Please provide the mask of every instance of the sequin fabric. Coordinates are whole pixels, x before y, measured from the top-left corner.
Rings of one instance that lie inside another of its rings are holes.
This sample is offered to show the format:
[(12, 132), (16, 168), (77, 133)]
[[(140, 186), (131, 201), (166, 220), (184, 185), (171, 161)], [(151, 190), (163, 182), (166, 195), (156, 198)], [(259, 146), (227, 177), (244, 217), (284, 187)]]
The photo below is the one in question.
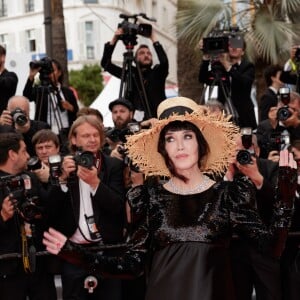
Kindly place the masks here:
[(280, 204), (274, 205), (274, 214), (270, 227), (263, 224), (256, 211), (251, 205), (255, 192), (252, 183), (244, 177), (240, 177), (233, 182), (221, 182), (214, 185), (208, 190), (199, 194), (191, 195), (176, 195), (166, 190), (160, 185), (150, 188), (143, 186), (136, 187), (129, 191), (128, 200), (132, 208), (132, 214), (134, 223), (133, 232), (126, 251), (118, 256), (112, 256), (89, 253), (68, 241), (61, 256), (68, 256), (67, 252), (75, 250), (82, 261), (86, 262), (90, 268), (105, 273), (135, 276), (143, 271), (147, 253), (161, 249), (175, 243), (194, 242), (214, 244), (227, 247), (233, 233), (238, 233), (241, 237), (249, 240), (263, 251), (276, 235), (277, 229), (289, 226), (292, 210)]

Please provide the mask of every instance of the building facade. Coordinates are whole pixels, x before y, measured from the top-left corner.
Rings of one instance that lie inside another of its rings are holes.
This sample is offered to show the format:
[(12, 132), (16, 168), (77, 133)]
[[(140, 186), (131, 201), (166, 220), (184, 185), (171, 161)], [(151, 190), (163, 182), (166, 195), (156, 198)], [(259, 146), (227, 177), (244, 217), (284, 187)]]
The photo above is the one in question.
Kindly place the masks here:
[[(168, 56), (170, 64), (168, 83), (177, 84), (177, 50), (176, 29), (174, 23), (177, 10), (177, 0), (129, 0), (125, 1), (111, 0), (63, 0), (65, 26), (68, 54), (68, 63), (69, 69), (81, 69), (84, 64), (93, 64), (98, 63), (102, 56), (104, 44), (111, 39), (119, 24), (124, 20), (118, 16), (122, 14), (130, 15), (134, 14), (143, 13), (158, 20), (151, 23)], [(5, 45), (7, 50), (7, 68), (16, 72), (20, 80), (18, 90), (22, 90), (23, 86), (19, 89), (28, 75), (28, 64), (30, 60), (43, 57), (45, 52), (44, 0), (0, 0), (0, 44)], [(125, 47), (120, 40), (113, 55), (113, 61), (118, 64), (122, 64)], [(151, 40), (138, 35), (138, 43), (151, 44)], [(148, 22), (139, 18), (139, 22)], [(154, 55), (154, 64), (157, 59)]]

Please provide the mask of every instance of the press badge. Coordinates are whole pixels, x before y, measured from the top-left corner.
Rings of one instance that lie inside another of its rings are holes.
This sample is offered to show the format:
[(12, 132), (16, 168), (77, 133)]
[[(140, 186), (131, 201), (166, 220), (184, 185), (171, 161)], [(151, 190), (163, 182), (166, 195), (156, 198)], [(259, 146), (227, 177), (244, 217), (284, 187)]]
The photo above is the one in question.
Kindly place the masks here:
[(96, 240), (101, 238), (101, 235), (96, 225), (95, 221), (94, 216), (89, 216), (89, 218), (86, 214), (85, 217), (86, 222), (89, 232), (90, 236), (92, 240)]

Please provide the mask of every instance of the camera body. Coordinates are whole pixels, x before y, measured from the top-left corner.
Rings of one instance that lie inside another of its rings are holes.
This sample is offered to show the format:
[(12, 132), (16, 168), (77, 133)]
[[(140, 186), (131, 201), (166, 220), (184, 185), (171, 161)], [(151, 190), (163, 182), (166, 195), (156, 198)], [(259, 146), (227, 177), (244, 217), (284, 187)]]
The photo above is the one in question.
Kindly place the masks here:
[(83, 151), (80, 149), (78, 149), (75, 153), (73, 157), (74, 160), (77, 166), (79, 165), (84, 167), (90, 169), (94, 166), (95, 166), (95, 157), (93, 153), (89, 151)]
[(236, 48), (243, 48), (244, 46), (244, 41), (242, 33), (240, 32), (238, 27), (230, 27), (230, 29), (228, 30), (223, 30), (215, 29), (205, 38), (203, 38), (203, 53), (212, 55), (216, 55), (229, 52), (228, 51), (229, 47)]
[(253, 151), (250, 151), (249, 149), (252, 145), (252, 128), (248, 127), (243, 127), (245, 128), (241, 128), (241, 136), (242, 144), (245, 149), (242, 149), (238, 151), (236, 158), (238, 162), (242, 165), (251, 164), (252, 162)]
[(287, 130), (282, 131), (284, 132), (276, 132), (271, 134), (270, 137), (270, 144), (269, 149), (270, 151), (274, 150), (278, 151), (289, 148), (290, 142), (290, 136)]
[[(123, 30), (123, 34), (119, 37), (123, 42), (126, 46), (130, 46), (131, 47), (137, 44), (137, 36), (138, 34), (145, 37), (150, 37), (152, 34), (152, 25), (143, 23), (137, 24), (138, 17), (140, 16), (146, 19), (150, 20), (152, 19), (148, 18), (145, 14), (140, 13), (140, 14), (129, 15), (121, 14), (120, 13), (119, 17), (125, 19), (120, 23), (118, 24), (118, 28), (120, 28)], [(133, 19), (133, 22), (129, 22), (129, 19)]]
[(27, 163), (27, 169), (30, 171), (38, 170), (42, 168), (42, 164), (38, 157), (36, 156), (34, 156), (30, 158)]
[(120, 39), (123, 39), (124, 36), (131, 36), (131, 35), (135, 36), (138, 34), (145, 37), (150, 37), (152, 33), (152, 27), (150, 24), (146, 24), (142, 23), (140, 24), (130, 23), (129, 21), (125, 20), (118, 24), (118, 28), (122, 28), (123, 30), (123, 35), (121, 35)]
[(290, 103), (290, 89), (285, 87), (279, 89), (280, 100), (284, 105), (284, 106), (279, 108), (277, 112), (277, 119), (280, 121), (286, 121), (290, 116), (291, 118), (292, 113), (290, 112), (288, 104)]
[(29, 65), (31, 69), (36, 69), (40, 68), (39, 72), (40, 74), (39, 79), (40, 77), (41, 84), (42, 86), (46, 86), (50, 85), (50, 81), (49, 76), (52, 72), (53, 73), (52, 59), (48, 57), (45, 57), (40, 60), (35, 60), (30, 62)]
[(11, 113), (11, 117), (12, 115), (13, 122), (22, 127), (23, 126), (28, 122), (28, 118), (26, 114), (25, 114), (23, 110), (17, 107)]
[(40, 205), (40, 201), (38, 196), (32, 194), (31, 177), (25, 173), (20, 175), (11, 175), (5, 176), (0, 178), (0, 186), (5, 196), (11, 195), (11, 199), (17, 200), (16, 209), (25, 220), (32, 222), (36, 219), (40, 218), (42, 214), (42, 209)]
[(140, 123), (136, 122), (130, 122), (132, 123), (128, 123), (126, 127), (122, 129), (114, 128), (112, 128), (106, 131), (106, 137), (107, 137), (113, 142), (119, 142), (126, 143), (126, 136), (135, 134), (141, 130), (141, 126)]

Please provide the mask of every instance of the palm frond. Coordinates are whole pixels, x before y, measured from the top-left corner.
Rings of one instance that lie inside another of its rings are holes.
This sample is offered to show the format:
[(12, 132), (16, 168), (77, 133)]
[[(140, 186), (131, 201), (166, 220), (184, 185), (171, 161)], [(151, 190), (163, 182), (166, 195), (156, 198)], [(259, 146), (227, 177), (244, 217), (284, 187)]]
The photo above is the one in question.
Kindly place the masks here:
[(250, 42), (251, 53), (253, 49), (255, 55), (261, 57), (267, 61), (271, 63), (278, 63), (284, 54), (289, 50), (292, 38), (295, 38), (295, 28), (294, 24), (287, 23), (283, 21), (276, 20), (272, 14), (265, 10), (261, 10), (256, 16), (253, 26), (247, 35), (247, 38)]
[(187, 0), (189, 1), (184, 1), (183, 8), (178, 10), (176, 23), (178, 30), (178, 37), (183, 38), (193, 44), (199, 41), (199, 39), (205, 35), (213, 29), (220, 20), (230, 19), (230, 10), (228, 9), (228, 5), (224, 4), (224, 2), (219, 0), (212, 0), (208, 2), (207, 0)]
[(300, 4), (300, 0), (283, 0), (279, 1), (282, 11), (286, 11), (288, 13), (292, 13), (294, 12), (299, 8)]

